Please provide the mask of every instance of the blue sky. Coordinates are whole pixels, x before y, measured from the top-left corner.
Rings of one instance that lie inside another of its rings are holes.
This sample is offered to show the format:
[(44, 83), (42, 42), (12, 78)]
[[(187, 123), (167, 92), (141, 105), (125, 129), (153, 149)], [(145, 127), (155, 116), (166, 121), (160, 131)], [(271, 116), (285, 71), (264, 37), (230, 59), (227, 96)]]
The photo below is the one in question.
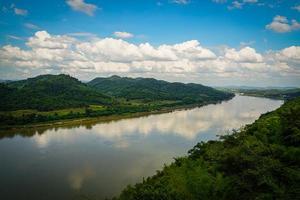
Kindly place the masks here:
[[(132, 40), (132, 42), (142, 42), (146, 41), (156, 45), (168, 43), (176, 43), (192, 39), (198, 39), (203, 45), (210, 46), (217, 46), (221, 44), (237, 47), (243, 42), (252, 42), (254, 47), (261, 51), (269, 49), (279, 49), (287, 46), (300, 44), (300, 35), (297, 31), (284, 34), (277, 34), (271, 31), (265, 30), (265, 25), (271, 22), (274, 16), (279, 15), (285, 16), (290, 19), (300, 19), (300, 12), (290, 8), (299, 4), (299, 1), (294, 0), (278, 1), (262, 1), (270, 5), (260, 6), (253, 4), (246, 5), (241, 9), (228, 10), (230, 2), (222, 4), (214, 2), (210, 0), (194, 0), (187, 4), (177, 4), (170, 1), (140, 0), (91, 0), (87, 2), (98, 6), (98, 8), (92, 17), (80, 12), (75, 12), (62, 0), (41, 1), (33, 0), (19, 0), (14, 1), (2, 1), (1, 5), (8, 8), (13, 4), (20, 8), (28, 10), (27, 16), (16, 16), (12, 10), (5, 12), (1, 12), (1, 44), (6, 44), (16, 42), (6, 37), (8, 35), (15, 35), (19, 37), (30, 37), (34, 31), (24, 27), (24, 23), (31, 23), (54, 34), (61, 34), (75, 32), (89, 32), (94, 33), (101, 37), (111, 36), (114, 31), (121, 30), (134, 33), (141, 36)], [(270, 8), (272, 4), (274, 7)]]
[[(210, 49), (217, 55), (220, 48), (226, 47), (238, 50), (245, 46), (255, 49), (256, 53), (263, 54), (270, 51), (279, 51), (292, 46), (300, 47), (300, 6), (300, 2), (296, 0), (240, 0), (236, 1), (208, 0), (130, 0), (74, 0), (75, 4), (62, 0), (41, 1), (37, 0), (19, 0), (5, 1), (1, 0), (0, 25), (0, 47), (8, 45), (19, 47), (24, 50), (32, 49), (25, 42), (38, 31), (46, 31), (51, 35), (67, 35), (75, 37), (82, 41), (92, 36), (98, 38), (120, 38), (128, 43), (138, 45), (142, 43), (148, 43), (155, 47), (162, 45), (173, 45), (196, 39), (201, 46)], [(2, 72), (7, 74), (1, 78), (8, 77), (8, 71), (12, 74), (15, 69), (7, 69), (7, 63), (2, 63)], [(117, 37), (115, 32), (130, 33), (130, 37)], [(282, 17), (278, 24), (269, 25), (274, 22), (277, 15)], [(84, 6), (89, 5), (93, 7), (80, 8), (80, 2)], [(298, 63), (293, 63), (293, 68), (299, 68)], [(298, 85), (297, 79), (289, 84)], [(243, 84), (243, 82), (237, 81), (233, 84)], [(170, 79), (171, 74), (167, 74), (166, 79)], [(78, 37), (79, 33), (86, 37)], [(17, 78), (22, 75), (15, 73)], [(86, 79), (91, 76), (85, 76)]]

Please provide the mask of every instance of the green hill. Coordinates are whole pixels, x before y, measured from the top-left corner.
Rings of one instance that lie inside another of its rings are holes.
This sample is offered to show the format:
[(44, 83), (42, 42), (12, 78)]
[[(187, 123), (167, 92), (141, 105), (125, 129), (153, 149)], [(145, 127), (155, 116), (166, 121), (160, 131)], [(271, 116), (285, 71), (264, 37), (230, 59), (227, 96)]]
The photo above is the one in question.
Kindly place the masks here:
[(35, 109), (41, 111), (53, 110), (58, 109), (80, 107), (86, 106), (90, 104), (99, 104), (104, 105), (111, 104), (112, 98), (105, 95), (89, 87), (75, 78), (67, 75), (62, 74), (60, 75), (43, 75), (28, 79), (24, 80), (11, 82), (4, 84), (0, 84), (1, 102), (0, 106), (0, 110), (3, 111), (25, 109)]
[(60, 75), (43, 75), (23, 80), (4, 83), (0, 83), (1, 104), (0, 105), (0, 125), (7, 126), (30, 124), (44, 122), (87, 117), (92, 117), (129, 115), (135, 113), (143, 113), (174, 109), (183, 106), (198, 106), (210, 103), (214, 103), (231, 98), (234, 94), (219, 91), (208, 87), (197, 84), (172, 83), (151, 79), (137, 78), (139, 79), (124, 78), (113, 76), (109, 78), (98, 78), (87, 84), (81, 82), (75, 78), (62, 74)]
[(231, 98), (234, 94), (222, 92), (209, 87), (198, 84), (188, 83), (190, 84), (177, 83), (179, 82), (172, 83), (164, 81), (151, 78), (131, 78), (115, 76), (112, 76), (108, 78), (96, 78), (87, 84), (105, 94), (120, 98), (123, 98), (127, 100), (140, 100), (144, 102), (156, 101), (161, 100), (165, 100), (180, 101), (184, 103), (199, 103), (211, 101), (216, 101)]
[(226, 199), (230, 200), (277, 199), (284, 199), (286, 200), (299, 199), (300, 191), (300, 97), (287, 102), (281, 107), (275, 111), (263, 115), (254, 123), (230, 135), (223, 136), (217, 141), (201, 142), (191, 149), (187, 157), (176, 158), (174, 163), (165, 167), (154, 176), (146, 179), (141, 183), (126, 188), (117, 199), (123, 200), (150, 200), (154, 199), (169, 200), (179, 200), (183, 199), (196, 200), (200, 199), (215, 200)]

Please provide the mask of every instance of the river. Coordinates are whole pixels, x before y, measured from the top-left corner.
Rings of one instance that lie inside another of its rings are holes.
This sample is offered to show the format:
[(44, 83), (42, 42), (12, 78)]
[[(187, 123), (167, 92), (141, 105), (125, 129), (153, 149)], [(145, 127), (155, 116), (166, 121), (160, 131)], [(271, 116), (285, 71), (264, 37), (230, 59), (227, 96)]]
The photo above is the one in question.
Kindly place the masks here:
[(282, 105), (283, 101), (237, 95), (233, 99), (218, 104), (205, 106), (197, 108), (122, 120), (66, 127), (50, 127), (40, 130), (19, 130), (1, 137), (0, 142), (0, 199), (11, 200), (9, 199), (20, 200), (26, 199), (37, 200), (101, 199), (118, 195), (126, 185), (142, 181), (143, 177), (154, 175), (157, 170), (162, 169), (163, 165), (171, 163), (174, 157), (187, 155), (187, 151), (193, 147), (197, 142), (217, 139), (217, 135), (228, 134), (233, 129), (237, 129), (256, 120), (261, 114), (275, 109)]

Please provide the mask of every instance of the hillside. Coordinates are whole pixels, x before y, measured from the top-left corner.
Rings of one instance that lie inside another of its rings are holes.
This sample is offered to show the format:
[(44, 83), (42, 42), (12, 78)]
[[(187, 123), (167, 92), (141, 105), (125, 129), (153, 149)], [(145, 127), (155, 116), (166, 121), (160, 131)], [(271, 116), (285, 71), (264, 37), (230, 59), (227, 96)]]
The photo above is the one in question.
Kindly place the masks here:
[(131, 78), (115, 76), (113, 76), (106, 78), (96, 78), (87, 84), (105, 94), (120, 98), (123, 98), (127, 100), (140, 100), (144, 102), (163, 100), (179, 101), (185, 103), (200, 103), (210, 101), (215, 101), (227, 99), (233, 96), (232, 94), (219, 91), (209, 87), (198, 84), (188, 83), (190, 84), (177, 83), (179, 82), (172, 83), (164, 81), (151, 78)]
[(254, 123), (230, 135), (223, 136), (217, 141), (202, 142), (198, 144), (190, 150), (188, 156), (175, 159), (174, 163), (165, 167), (154, 176), (146, 179), (141, 183), (126, 188), (117, 199), (123, 200), (142, 200), (159, 199), (163, 200), (172, 199), (188, 199), (192, 200), (201, 199), (227, 199), (234, 200), (242, 199), (246, 200), (259, 199), (299, 199), (300, 191), (300, 98), (287, 102), (281, 107), (275, 111), (263, 115)]
[(102, 94), (87, 86), (87, 85), (72, 77), (67, 75), (62, 74), (60, 75), (43, 75), (28, 79), (24, 80), (11, 82), (4, 84), (0, 84), (1, 100), (0, 110), (3, 111), (23, 109), (35, 109), (40, 111), (44, 111), (67, 108), (80, 107), (86, 106), (90, 104), (99, 104), (104, 105), (111, 104), (112, 98)]
[(87, 84), (81, 82), (75, 78), (62, 74), (60, 75), (42, 75), (24, 80), (4, 83), (0, 83), (1, 104), (0, 105), (0, 126), (8, 126), (30, 124), (44, 122), (78, 118), (97, 117), (111, 116), (130, 115), (134, 113), (146, 113), (160, 111), (164, 110), (167, 111), (181, 107), (201, 106), (210, 103), (214, 103), (231, 98), (234, 94), (219, 91), (208, 87), (197, 84), (170, 83), (153, 79), (140, 79), (122, 78), (117, 76), (113, 76), (109, 78), (98, 78)]
[(240, 93), (244, 95), (250, 96), (263, 97), (275, 99), (288, 100), (295, 98), (300, 96), (300, 88), (254, 88), (248, 87), (249, 88), (244, 87), (238, 88), (231, 87), (233, 88), (219, 88), (220, 90), (230, 92), (236, 93)]

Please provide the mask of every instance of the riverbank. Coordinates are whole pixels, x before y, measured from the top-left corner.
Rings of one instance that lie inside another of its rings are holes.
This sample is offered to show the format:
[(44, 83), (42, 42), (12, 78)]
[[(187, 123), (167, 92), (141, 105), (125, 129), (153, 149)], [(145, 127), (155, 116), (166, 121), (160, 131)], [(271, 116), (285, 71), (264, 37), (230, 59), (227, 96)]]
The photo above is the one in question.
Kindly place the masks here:
[(170, 107), (162, 107), (161, 109), (144, 112), (128, 113), (124, 113), (113, 115), (105, 116), (87, 117), (68, 119), (58, 120), (40, 123), (33, 123), (21, 125), (12, 125), (0, 126), (0, 135), (2, 131), (7, 133), (9, 131), (13, 132), (17, 130), (26, 129), (37, 129), (41, 128), (41, 129), (49, 127), (64, 127), (84, 125), (92, 125), (101, 122), (106, 122), (124, 119), (133, 118), (151, 115), (158, 114), (166, 113), (180, 110), (196, 108), (196, 107), (200, 107), (212, 104), (217, 104), (222, 102), (231, 100), (234, 96), (233, 96), (229, 99), (228, 99), (221, 101), (209, 102), (201, 104), (195, 104), (185, 105)]
[(299, 195), (299, 177), (300, 169), (298, 155), (299, 151), (300, 131), (300, 97), (283, 104), (281, 107), (274, 111), (264, 114), (252, 124), (246, 126), (240, 130), (228, 135), (221, 136), (219, 140), (198, 143), (195, 147), (188, 151), (188, 156), (176, 158), (172, 164), (166, 165), (152, 177), (146, 178), (140, 183), (126, 187), (118, 198), (113, 200), (156, 199), (236, 199), (292, 199)]
[[(79, 125), (39, 127), (35, 128), (10, 131), (0, 135), (0, 143), (2, 166), (1, 183), (7, 188), (1, 195), (7, 199), (19, 199), (15, 196), (22, 196), (26, 195), (31, 199), (38, 200), (46, 196), (46, 199), (80, 199), (80, 195), (84, 195), (90, 199), (108, 199), (119, 194), (128, 184), (134, 184), (142, 181), (144, 177), (153, 176), (157, 170), (161, 170), (164, 164), (168, 165), (172, 163), (174, 157), (184, 156), (197, 142), (214, 139), (225, 130), (237, 129), (256, 120), (262, 114), (274, 110), (280, 106), (283, 102), (262, 98), (237, 96), (229, 101), (213, 105), (209, 105), (198, 108), (188, 109), (166, 113), (114, 121), (106, 123), (91, 123), (85, 122)], [(80, 177), (88, 175), (82, 182), (80, 189), (73, 188), (78, 176)], [(21, 183), (15, 187), (11, 187), (15, 183)], [(52, 191), (49, 195), (49, 186)]]

